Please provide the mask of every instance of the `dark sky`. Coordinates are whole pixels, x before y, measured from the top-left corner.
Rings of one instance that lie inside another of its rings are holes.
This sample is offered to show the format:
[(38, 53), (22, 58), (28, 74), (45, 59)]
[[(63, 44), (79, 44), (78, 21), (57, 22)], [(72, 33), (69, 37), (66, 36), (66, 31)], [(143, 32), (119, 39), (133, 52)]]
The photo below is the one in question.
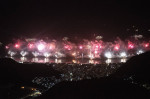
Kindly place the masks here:
[[(125, 37), (132, 35), (136, 33), (138, 34), (142, 34), (146, 36), (150, 36), (150, 32), (147, 31), (150, 29), (150, 24), (149, 3), (142, 1), (137, 1), (117, 0), (108, 1), (108, 0), (103, 1), (99, 0), (99, 2), (94, 2), (93, 0), (89, 1), (83, 1), (77, 2), (76, 0), (72, 1), (72, 0), (68, 1), (60, 0), (62, 1), (46, 0), (48, 1), (40, 0), (20, 0), (16, 1), (12, 0), (8, 1), (9, 0), (4, 0), (0, 2), (0, 39), (7, 39), (13, 37), (41, 37), (48, 36), (52, 38), (62, 37), (66, 36), (71, 37), (77, 36), (83, 38), (92, 38), (93, 34), (101, 35), (108, 39), (116, 36)], [(138, 28), (138, 32), (134, 31)]]

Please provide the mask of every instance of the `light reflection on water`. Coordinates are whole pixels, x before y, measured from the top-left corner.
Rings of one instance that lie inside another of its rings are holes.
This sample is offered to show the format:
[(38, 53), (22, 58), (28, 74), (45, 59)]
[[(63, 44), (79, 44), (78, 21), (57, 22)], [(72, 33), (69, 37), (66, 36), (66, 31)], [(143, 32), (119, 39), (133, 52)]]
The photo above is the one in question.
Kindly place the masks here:
[(51, 58), (36, 58), (38, 57), (32, 58), (23, 57), (17, 58), (19, 57), (13, 57), (12, 59), (16, 60), (17, 61), (22, 63), (26, 62), (33, 63), (70, 63), (85, 64), (97, 64), (108, 63), (106, 64), (113, 63), (118, 63), (123, 62), (124, 64), (127, 60), (127, 58), (123, 58), (109, 59), (102, 60), (100, 59), (73, 59), (59, 58), (58, 59), (56, 58), (57, 59)]

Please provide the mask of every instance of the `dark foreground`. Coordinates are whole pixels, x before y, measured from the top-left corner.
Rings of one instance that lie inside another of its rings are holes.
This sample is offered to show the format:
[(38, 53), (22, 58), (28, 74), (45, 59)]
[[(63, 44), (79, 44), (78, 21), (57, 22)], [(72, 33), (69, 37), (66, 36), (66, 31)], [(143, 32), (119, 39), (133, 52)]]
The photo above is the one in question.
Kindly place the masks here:
[[(32, 95), (28, 95), (31, 93), (39, 91), (43, 94), (34, 98), (37, 99), (59, 99), (57, 98), (64, 99), (97, 99), (150, 99), (150, 67), (149, 68), (150, 64), (149, 58), (150, 56), (150, 52), (149, 52), (133, 57), (124, 64), (118, 69), (117, 69), (108, 76), (98, 77), (100, 76), (93, 77), (88, 75), (88, 77), (92, 77), (90, 79), (86, 79), (74, 80), (67, 80), (59, 79), (62, 72), (57, 69), (52, 68), (52, 66), (47, 66), (43, 64), (20, 64), (10, 59), (0, 59), (0, 79), (1, 77), (0, 84), (0, 99), (15, 99), (23, 97), (25, 99), (31, 99)], [(49, 84), (53, 84), (53, 86), (49, 86), (46, 90), (45, 86), (35, 83), (32, 82), (35, 77), (49, 77), (52, 83), (52, 77), (53, 79), (55, 75), (55, 79), (57, 78), (57, 84), (55, 80), (55, 84), (51, 83), (47, 83)], [(75, 77), (72, 79), (76, 79)], [(64, 70), (63, 73), (65, 74)], [(83, 75), (78, 75), (81, 76)]]

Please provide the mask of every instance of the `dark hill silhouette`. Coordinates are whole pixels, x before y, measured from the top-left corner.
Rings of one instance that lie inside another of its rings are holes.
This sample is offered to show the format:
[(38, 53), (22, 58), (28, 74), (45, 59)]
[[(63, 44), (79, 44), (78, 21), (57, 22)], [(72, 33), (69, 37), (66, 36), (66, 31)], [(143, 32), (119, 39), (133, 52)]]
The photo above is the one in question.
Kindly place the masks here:
[(19, 63), (14, 60), (10, 58), (0, 58), (0, 64), (3, 65), (5, 65), (16, 64)]
[(5, 56), (7, 52), (5, 48), (5, 44), (3, 44), (1, 45), (0, 43), (0, 57), (5, 57)]
[(38, 64), (34, 63), (36, 64), (24, 64), (20, 65), (21, 67), (16, 68), (17, 71), (20, 75), (22, 77), (26, 80), (28, 81), (29, 79), (30, 81), (35, 77), (48, 77), (55, 76), (59, 76), (60, 72), (57, 71), (52, 68), (52, 67), (45, 64)]
[(74, 82), (63, 82), (56, 85), (48, 91), (41, 96), (36, 98), (39, 99), (50, 99), (48, 98), (57, 99), (150, 99), (150, 94), (148, 90), (143, 87), (142, 87), (137, 84), (133, 84), (128, 81), (122, 79), (132, 76), (133, 74), (137, 80), (142, 82), (143, 81), (148, 83), (150, 76), (149, 77), (150, 71), (149, 65), (150, 63), (149, 59), (150, 55), (150, 52), (146, 52), (146, 53), (136, 56), (132, 58), (112, 75), (109, 77), (102, 78), (100, 79), (86, 80)]
[[(20, 86), (24, 85), (26, 86), (37, 87), (37, 85), (33, 84), (32, 81), (35, 77), (43, 77), (60, 76), (57, 74), (61, 74), (59, 72), (55, 71), (52, 67), (45, 64), (24, 64), (18, 63), (15, 61), (9, 58), (0, 58), (0, 99), (16, 99), (17, 98), (13, 98), (23, 94), (23, 91), (22, 91), (19, 93), (17, 88)], [(8, 96), (12, 96), (9, 98), (8, 97)]]
[(130, 59), (124, 64), (122, 64), (124, 65), (120, 67), (122, 68), (120, 68), (112, 75), (113, 77), (126, 78), (132, 76), (134, 76), (136, 79), (137, 80), (141, 82), (149, 82), (150, 84), (150, 52), (146, 52), (146, 53), (141, 54), (137, 56), (135, 56)]
[(16, 70), (15, 70), (14, 66), (18, 64), (17, 62), (9, 58), (0, 58), (0, 77), (1, 81), (0, 79), (0, 85), (1, 83), (6, 84), (10, 82), (13, 82), (17, 80), (17, 77), (19, 80), (19, 77)]
[(42, 96), (36, 98), (39, 99), (50, 99), (48, 98), (57, 99), (149, 99), (149, 92), (145, 89), (141, 87), (134, 85), (131, 84), (123, 81), (124, 80), (112, 79), (103, 78), (101, 79), (90, 80), (86, 80), (75, 82), (63, 82), (58, 84), (52, 88), (47, 92), (42, 95)]
[(0, 74), (1, 82), (7, 82), (8, 80), (11, 81), (15, 81), (15, 79), (19, 81), (20, 79), (20, 81), (24, 81), (31, 82), (32, 79), (38, 76), (39, 77), (43, 77), (58, 76), (59, 73), (60, 75), (60, 72), (54, 70), (52, 67), (45, 64), (35, 64), (37, 63), (29, 64), (24, 64), (18, 63), (12, 59), (8, 58), (1, 58), (0, 61)]

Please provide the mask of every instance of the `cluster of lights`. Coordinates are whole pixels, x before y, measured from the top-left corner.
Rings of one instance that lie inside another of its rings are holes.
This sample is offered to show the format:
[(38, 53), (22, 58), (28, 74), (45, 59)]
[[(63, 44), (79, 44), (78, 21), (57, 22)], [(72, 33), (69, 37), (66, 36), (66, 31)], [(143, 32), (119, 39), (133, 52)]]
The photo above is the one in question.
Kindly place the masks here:
[(15, 44), (15, 48), (20, 48), (20, 44)]
[(112, 53), (110, 52), (106, 52), (105, 55), (106, 58), (112, 58)]
[(130, 42), (128, 44), (128, 49), (133, 49), (134, 48), (134, 44)]
[[(21, 43), (23, 42), (18, 42), (15, 44), (10, 44), (6, 46), (7, 51), (8, 49), (8, 54), (12, 57), (18, 54), (22, 56), (20, 57), (26, 57), (24, 56), (31, 55), (31, 53), (34, 57), (43, 56), (46, 58), (53, 57), (59, 58), (60, 57), (67, 57), (65, 56), (69, 54), (73, 57), (88, 57), (92, 59), (95, 58), (100, 58), (101, 54), (102, 55), (107, 58), (110, 59), (110, 58), (119, 57), (123, 58), (128, 57), (128, 54), (132, 54), (130, 53), (130, 49), (132, 53), (133, 48), (134, 50), (137, 55), (141, 54), (146, 51), (150, 49), (149, 42), (145, 42), (138, 45), (134, 42), (128, 41), (127, 46), (124, 42), (123, 44), (119, 43), (119, 42), (111, 45), (106, 42), (106, 43), (102, 41), (101, 42), (97, 41), (89, 41), (89, 42), (85, 44), (81, 44), (77, 45), (73, 43), (69, 42), (66, 43), (62, 42), (62, 44), (55, 42), (46, 42), (42, 40), (38, 41), (30, 42)], [(136, 50), (139, 49), (141, 50)], [(26, 48), (25, 46), (26, 44)]]
[(123, 58), (127, 57), (127, 56), (126, 52), (121, 52), (120, 55), (120, 57), (125, 57)]
[(45, 51), (44, 55), (46, 58), (50, 57), (50, 53), (46, 52)]
[(40, 54), (39, 53), (35, 51), (36, 52), (32, 52), (33, 56), (36, 57)]
[(148, 48), (149, 47), (149, 43), (147, 43), (143, 45), (145, 46), (143, 47)]
[(8, 51), (8, 53), (12, 58), (16, 53), (17, 52), (9, 51)]
[(117, 44), (116, 46), (115, 44), (114, 50), (118, 51), (120, 48), (121, 47)]
[(21, 51), (20, 53), (22, 57), (24, 57), (29, 53), (25, 51)]
[(138, 50), (137, 53), (137, 55), (144, 53), (144, 51), (142, 50)]

